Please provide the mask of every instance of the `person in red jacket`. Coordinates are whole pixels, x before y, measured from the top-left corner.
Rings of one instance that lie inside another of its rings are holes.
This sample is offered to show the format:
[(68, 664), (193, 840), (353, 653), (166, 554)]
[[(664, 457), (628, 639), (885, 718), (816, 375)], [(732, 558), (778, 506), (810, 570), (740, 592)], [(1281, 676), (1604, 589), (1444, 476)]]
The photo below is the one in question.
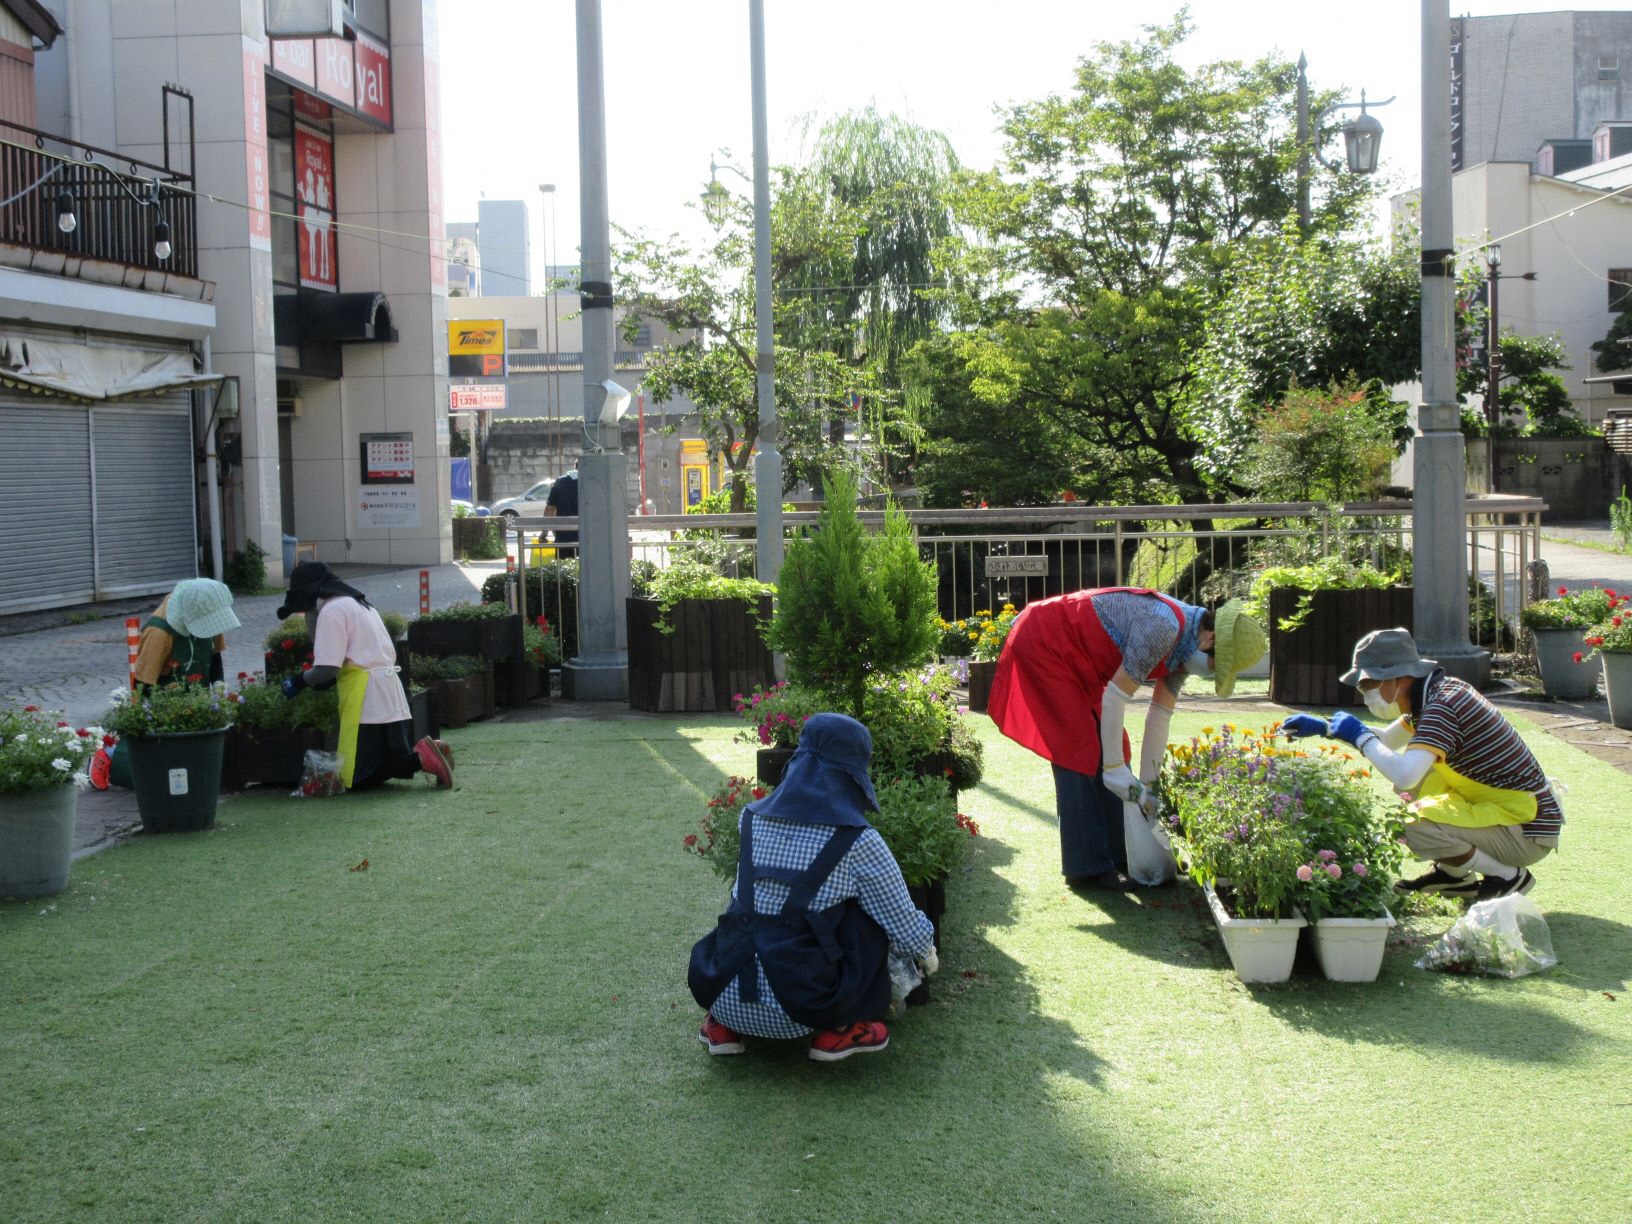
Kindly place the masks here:
[[(1052, 762), (1064, 874), (1069, 884), (1118, 889), (1129, 887), (1121, 804), (1155, 780), (1165, 749), (1174, 705), (1187, 675), (1211, 676), (1218, 696), (1232, 692), (1236, 675), (1262, 657), (1268, 643), (1264, 628), (1243, 612), (1241, 600), (1231, 600), (1214, 612), (1139, 587), (1085, 590), (1028, 604), (1013, 624), (1000, 657), (987, 711), (1002, 733)], [(1143, 681), (1156, 684), (1146, 719), (1137, 779), (1130, 765), (1133, 750), (1124, 729), (1128, 701)]]

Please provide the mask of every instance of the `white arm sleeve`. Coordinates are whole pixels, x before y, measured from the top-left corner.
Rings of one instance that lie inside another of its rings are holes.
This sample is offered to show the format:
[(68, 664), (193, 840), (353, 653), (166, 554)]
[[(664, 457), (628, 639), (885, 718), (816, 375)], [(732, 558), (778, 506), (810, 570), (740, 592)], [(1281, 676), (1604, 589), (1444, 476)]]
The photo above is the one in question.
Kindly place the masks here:
[(1126, 763), (1123, 742), (1128, 696), (1113, 682), (1106, 685), (1101, 703), (1100, 724), (1102, 771)]
[(1374, 735), (1365, 740), (1361, 752), (1397, 790), (1408, 790), (1418, 785), (1427, 775), (1438, 759), (1433, 752), (1420, 748), (1409, 748), (1399, 752), (1384, 743), (1380, 736)]
[(1413, 731), (1403, 716), (1375, 733), (1386, 747), (1398, 752), (1404, 749), (1409, 742)]
[(1168, 745), (1169, 733), (1173, 710), (1152, 700), (1145, 719), (1143, 734), (1140, 746), (1138, 776), (1141, 782), (1147, 785), (1155, 781)]

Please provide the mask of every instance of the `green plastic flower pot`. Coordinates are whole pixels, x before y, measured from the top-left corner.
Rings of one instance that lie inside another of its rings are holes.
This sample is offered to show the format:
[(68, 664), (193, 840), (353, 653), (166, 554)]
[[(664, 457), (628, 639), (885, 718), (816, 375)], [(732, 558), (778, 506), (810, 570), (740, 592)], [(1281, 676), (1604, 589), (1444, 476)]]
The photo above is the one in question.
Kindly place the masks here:
[(0, 796), (0, 899), (37, 897), (63, 892), (69, 881), (75, 815), (77, 804), (77, 788), (71, 784)]
[(198, 831), (213, 828), (219, 795), (226, 730), (225, 729), (128, 738), (133, 784), (144, 832), (155, 833)]

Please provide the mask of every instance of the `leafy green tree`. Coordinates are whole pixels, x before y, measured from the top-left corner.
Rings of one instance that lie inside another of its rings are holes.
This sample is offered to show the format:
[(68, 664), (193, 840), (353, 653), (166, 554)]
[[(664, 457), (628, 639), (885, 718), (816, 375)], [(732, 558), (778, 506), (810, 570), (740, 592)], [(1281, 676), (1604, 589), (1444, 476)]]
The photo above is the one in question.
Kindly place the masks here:
[(789, 680), (815, 688), (865, 723), (867, 683), (872, 675), (893, 673), (930, 659), (939, 640), (934, 568), (920, 560), (910, 524), (895, 506), (888, 507), (881, 532), (869, 533), (858, 516), (856, 479), (841, 467), (832, 471), (825, 482), (825, 500), (817, 529), (791, 544), (780, 573), (777, 611), (767, 638), (774, 649), (787, 655)]
[(1590, 346), (1595, 355), (1594, 365), (1600, 374), (1614, 374), (1632, 370), (1632, 309), (1623, 309), (1616, 316), (1604, 338)]
[[(1202, 382), (1195, 358), (1212, 313), (1238, 279), (1255, 272), (1243, 260), (1256, 243), (1275, 239), (1296, 207), (1296, 149), (1292, 113), (1296, 71), (1290, 62), (1274, 56), (1251, 64), (1218, 61), (1187, 71), (1175, 54), (1192, 27), (1183, 11), (1166, 25), (1148, 27), (1140, 40), (1102, 44), (1078, 65), (1074, 92), (1016, 106), (1005, 115), (1006, 153), (1000, 170), (959, 176), (958, 219), (991, 243), (952, 242), (970, 384), (993, 412), (1047, 413), (1080, 438), (1094, 458), (1112, 452), (1120, 462), (1080, 473), (1084, 484), (1132, 484), (1144, 501), (1207, 501), (1222, 483), (1206, 466), (1213, 439), (1196, 423)], [(1360, 180), (1317, 170), (1313, 234), (1336, 234), (1360, 219), (1372, 188)]]
[(1388, 420), (1369, 403), (1367, 389), (1352, 384), (1320, 390), (1292, 388), (1279, 406), (1260, 417), (1254, 442), (1247, 456), (1244, 475), (1256, 494), (1266, 500), (1340, 503), (1374, 496), (1386, 482), (1396, 448)]
[[(1572, 437), (1593, 432), (1576, 411), (1566, 383), (1554, 370), (1569, 370), (1562, 341), (1556, 336), (1537, 337), (1505, 333), (1498, 338), (1501, 374), (1498, 396), (1501, 415), (1497, 423), (1498, 436)], [(1464, 431), (1482, 437), (1489, 431), (1483, 405), (1488, 379), (1488, 363), (1480, 360), (1463, 363), (1458, 372), (1458, 391), (1479, 406), (1464, 412)], [(1471, 316), (1478, 322), (1480, 311)]]

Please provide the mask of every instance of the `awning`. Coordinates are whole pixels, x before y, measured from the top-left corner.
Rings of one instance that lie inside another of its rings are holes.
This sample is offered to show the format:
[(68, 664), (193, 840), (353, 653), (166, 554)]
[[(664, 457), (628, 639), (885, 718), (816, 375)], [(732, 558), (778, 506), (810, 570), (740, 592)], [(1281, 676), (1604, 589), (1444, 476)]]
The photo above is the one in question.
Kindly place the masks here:
[(192, 356), (184, 352), (163, 352), (117, 347), (103, 347), (15, 337), (0, 337), (0, 386), (89, 403), (114, 401), (213, 386), (221, 382), (224, 375), (196, 373)]
[(339, 293), (313, 292), (300, 295), (300, 333), (302, 341), (324, 343), (395, 342), (398, 338), (392, 322), (390, 304), (385, 294), (377, 292)]

